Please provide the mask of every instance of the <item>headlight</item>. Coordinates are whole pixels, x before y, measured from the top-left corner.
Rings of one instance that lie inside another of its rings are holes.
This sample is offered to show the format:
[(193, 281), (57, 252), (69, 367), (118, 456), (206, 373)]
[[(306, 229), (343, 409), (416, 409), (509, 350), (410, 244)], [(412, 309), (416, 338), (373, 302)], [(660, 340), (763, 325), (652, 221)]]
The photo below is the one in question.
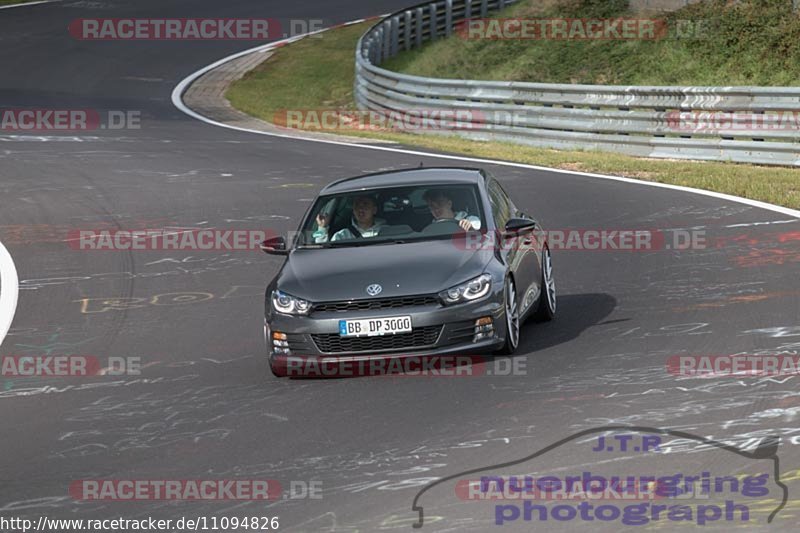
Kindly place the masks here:
[(440, 293), (439, 296), (445, 305), (450, 305), (479, 299), (487, 295), (491, 289), (492, 278), (490, 274), (484, 274), (462, 284), (458, 285)]
[(276, 290), (272, 294), (272, 302), (273, 308), (278, 312), (293, 315), (307, 315), (311, 308), (311, 303), (302, 299), (294, 297), (286, 293)]

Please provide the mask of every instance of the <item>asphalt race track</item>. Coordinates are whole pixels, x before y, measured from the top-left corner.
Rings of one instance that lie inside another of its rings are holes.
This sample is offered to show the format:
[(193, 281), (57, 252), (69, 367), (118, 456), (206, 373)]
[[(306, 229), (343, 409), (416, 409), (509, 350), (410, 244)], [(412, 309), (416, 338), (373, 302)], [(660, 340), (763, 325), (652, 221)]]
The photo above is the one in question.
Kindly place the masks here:
[[(693, 229), (705, 232), (707, 249), (635, 251), (560, 251), (553, 254), (560, 298), (556, 321), (524, 326), (518, 356), (526, 372), (463, 378), (363, 378), (324, 380), (277, 380), (267, 370), (262, 337), (264, 287), (282, 260), (256, 252), (92, 252), (72, 249), (65, 241), (68, 230), (99, 227), (151, 228), (169, 226), (293, 230), (316, 192), (330, 181), (348, 175), (413, 166), (453, 165), (452, 160), (236, 132), (195, 121), (171, 105), (170, 94), (179, 81), (212, 61), (258, 44), (253, 42), (95, 42), (74, 40), (65, 29), (71, 20), (92, 17), (268, 17), (346, 21), (402, 8), (409, 0), (309, 0), (293, 2), (238, 0), (96, 0), (63, 2), (0, 11), (0, 104), (9, 108), (140, 110), (142, 128), (48, 135), (0, 132), (0, 239), (13, 257), (21, 285), (16, 315), (0, 354), (80, 354), (108, 357), (141, 357), (142, 376), (1, 378), (0, 515), (33, 518), (179, 518), (183, 516), (280, 516), (280, 529), (290, 531), (408, 531), (418, 515), (410, 509), (417, 490), (437, 478), (522, 457), (581, 430), (616, 424), (678, 429), (752, 449), (764, 436), (781, 436), (778, 454), (790, 491), (789, 504), (768, 528), (762, 515), (750, 528), (792, 531), (800, 520), (793, 497), (800, 462), (800, 393), (797, 377), (680, 379), (666, 371), (670, 355), (798, 352), (800, 345), (800, 221), (786, 214), (687, 192), (583, 176), (496, 165), (486, 165), (547, 229)], [(269, 502), (82, 501), (69, 496), (70, 483), (84, 479), (257, 479), (321, 486), (320, 498), (295, 497)], [(759, 469), (722, 451), (675, 439), (668, 454), (646, 461), (589, 451), (590, 443), (565, 445), (526, 467), (524, 472), (579, 472), (595, 465), (637, 464), (637, 469), (739, 473)], [(433, 489), (425, 495), (425, 531), (493, 530), (494, 511), (457, 500), (452, 491)], [(536, 530), (619, 530), (618, 523), (553, 523)], [(530, 530), (520, 521), (499, 530)], [(781, 497), (773, 485), (768, 498), (775, 506)]]

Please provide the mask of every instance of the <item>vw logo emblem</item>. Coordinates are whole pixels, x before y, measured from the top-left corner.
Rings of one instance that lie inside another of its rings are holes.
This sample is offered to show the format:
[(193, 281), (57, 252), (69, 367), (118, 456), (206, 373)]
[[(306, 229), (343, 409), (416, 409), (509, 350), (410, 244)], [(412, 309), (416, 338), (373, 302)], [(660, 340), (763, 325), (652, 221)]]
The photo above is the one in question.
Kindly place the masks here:
[(371, 296), (376, 296), (382, 292), (382, 286), (378, 284), (370, 284), (366, 289), (367, 294)]

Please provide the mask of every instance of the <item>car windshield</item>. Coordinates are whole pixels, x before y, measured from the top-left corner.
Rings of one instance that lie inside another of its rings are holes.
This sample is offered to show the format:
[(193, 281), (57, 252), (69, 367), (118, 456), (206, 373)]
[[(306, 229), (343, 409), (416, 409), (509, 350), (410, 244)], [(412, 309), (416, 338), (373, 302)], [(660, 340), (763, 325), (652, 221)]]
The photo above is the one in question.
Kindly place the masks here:
[(392, 188), (384, 188), (332, 195), (320, 196), (310, 211), (297, 240), (298, 247), (314, 247), (366, 246), (400, 242), (447, 239), (470, 232), (485, 232), (486, 225), (477, 187), (473, 185), (421, 185)]

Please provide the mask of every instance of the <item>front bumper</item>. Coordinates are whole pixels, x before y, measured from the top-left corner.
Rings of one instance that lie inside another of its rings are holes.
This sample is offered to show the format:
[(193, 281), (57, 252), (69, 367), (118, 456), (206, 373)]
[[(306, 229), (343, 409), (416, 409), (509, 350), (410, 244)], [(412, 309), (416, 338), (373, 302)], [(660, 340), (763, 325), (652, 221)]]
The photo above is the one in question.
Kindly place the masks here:
[[(367, 311), (319, 312), (303, 317), (285, 315), (277, 313), (268, 314), (265, 321), (265, 339), (269, 356), (273, 361), (291, 357), (312, 358), (376, 358), (450, 354), (469, 355), (486, 352), (498, 347), (504, 342), (506, 331), (502, 291), (493, 291), (489, 296), (477, 302), (470, 302), (447, 307), (439, 304)], [(339, 336), (339, 321), (347, 319), (368, 319), (411, 315), (412, 333), (379, 337), (343, 338)], [(493, 320), (494, 336), (473, 342), (476, 319), (490, 316)], [(290, 354), (273, 353), (271, 338), (274, 332), (285, 334)]]
[(479, 370), (473, 370), (475, 363), (483, 361), (483, 357), (476, 353), (499, 348), (497, 340), (492, 339), (471, 344), (468, 348), (464, 346), (456, 346), (425, 352), (381, 355), (310, 356), (270, 355), (269, 361), (272, 371), (276, 376), (304, 378), (374, 376), (389, 376), (399, 374), (433, 376), (471, 376), (484, 374)]

